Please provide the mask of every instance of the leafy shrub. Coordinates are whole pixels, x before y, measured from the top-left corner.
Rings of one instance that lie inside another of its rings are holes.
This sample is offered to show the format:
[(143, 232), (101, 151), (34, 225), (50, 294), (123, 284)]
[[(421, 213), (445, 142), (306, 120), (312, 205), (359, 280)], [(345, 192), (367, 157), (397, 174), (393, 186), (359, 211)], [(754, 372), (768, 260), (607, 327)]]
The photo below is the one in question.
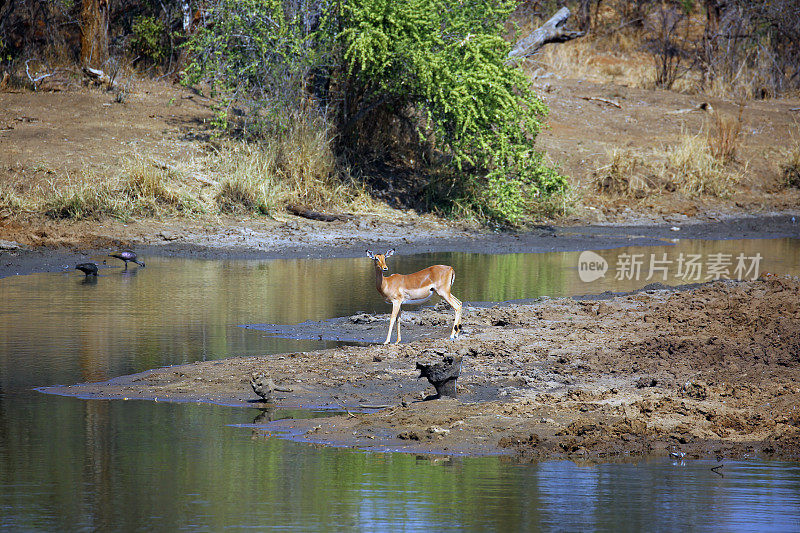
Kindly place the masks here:
[(132, 32), (129, 44), (129, 49), (132, 54), (142, 57), (155, 64), (158, 64), (166, 58), (168, 53), (168, 46), (165, 41), (167, 29), (163, 22), (156, 17), (142, 16), (136, 19), (132, 26)]
[(532, 91), (522, 70), (505, 62), (510, 46), (503, 38), (503, 24), (516, 3), (510, 1), (465, 3), (455, 0), (351, 0), (340, 3), (292, 3), (279, 0), (217, 0), (210, 11), (211, 24), (200, 30), (189, 46), (194, 58), (186, 70), (188, 83), (208, 80), (221, 100), (216, 124), (249, 136), (265, 138), (285, 135), (296, 122), (309, 124), (324, 123), (332, 153), (341, 156), (355, 143), (359, 124), (386, 117), (413, 122), (420, 142), (432, 141), (438, 164), (450, 167), (451, 186), (435, 188), (450, 191), (454, 196), (431, 195), (434, 201), (464, 206), (489, 218), (514, 223), (522, 221), (532, 201), (567, 191), (566, 179), (547, 166), (533, 145), (547, 107)]

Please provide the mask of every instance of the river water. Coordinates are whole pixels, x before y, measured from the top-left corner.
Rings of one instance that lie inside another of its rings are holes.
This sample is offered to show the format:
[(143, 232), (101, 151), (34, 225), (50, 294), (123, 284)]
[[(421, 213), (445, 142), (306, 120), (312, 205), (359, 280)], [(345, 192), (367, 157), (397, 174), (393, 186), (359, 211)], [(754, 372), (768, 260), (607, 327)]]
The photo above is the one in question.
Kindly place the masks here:
[[(247, 426), (259, 416), (260, 410), (148, 402), (90, 401), (40, 394), (34, 387), (103, 380), (160, 366), (229, 357), (329, 347), (329, 342), (276, 339), (238, 326), (255, 323), (291, 324), (363, 312), (386, 313), (389, 309), (374, 290), (372, 264), (367, 258), (315, 260), (230, 261), (150, 257), (145, 269), (106, 268), (89, 284), (78, 271), (0, 278), (0, 529), (9, 531), (290, 529), (309, 530), (603, 530), (800, 531), (800, 464), (753, 461), (710, 462), (657, 460), (587, 466), (555, 461), (523, 466), (504, 458), (426, 458), (315, 447), (276, 438), (254, 438)], [(681, 284), (717, 277), (752, 277), (757, 270), (800, 275), (800, 241), (789, 239), (722, 241), (681, 241), (660, 246), (596, 250), (596, 258), (575, 252), (507, 255), (437, 254), (391, 257), (390, 269), (404, 273), (438, 262), (454, 265), (458, 276), (452, 292), (467, 302), (553, 297), (630, 290), (655, 282)], [(320, 416), (316, 413), (285, 411), (283, 417)], [(605, 274), (594, 278), (604, 262)]]

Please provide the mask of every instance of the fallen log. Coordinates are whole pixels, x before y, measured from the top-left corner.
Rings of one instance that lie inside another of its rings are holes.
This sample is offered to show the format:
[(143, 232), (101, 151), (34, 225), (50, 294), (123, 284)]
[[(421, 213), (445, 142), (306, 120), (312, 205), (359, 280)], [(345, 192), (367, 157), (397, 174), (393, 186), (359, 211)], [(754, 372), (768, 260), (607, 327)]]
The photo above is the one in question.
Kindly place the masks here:
[(287, 210), (294, 215), (309, 219), (327, 222), (340, 221), (345, 221), (353, 219), (355, 215), (347, 214), (331, 214), (318, 212), (301, 206), (288, 205)]
[(106, 86), (107, 89), (117, 89), (118, 87), (117, 83), (107, 74), (103, 70), (87, 67), (83, 67), (84, 74), (91, 78), (98, 84)]
[(595, 101), (607, 104), (621, 109), (621, 105), (619, 103), (612, 100), (599, 97), (586, 96), (582, 96), (581, 98), (588, 101)]
[(565, 29), (563, 25), (569, 17), (571, 13), (567, 7), (563, 7), (544, 24), (517, 42), (509, 54), (507, 59), (511, 60), (522, 59), (533, 54), (546, 44), (551, 43), (562, 43), (585, 35), (584, 31)]

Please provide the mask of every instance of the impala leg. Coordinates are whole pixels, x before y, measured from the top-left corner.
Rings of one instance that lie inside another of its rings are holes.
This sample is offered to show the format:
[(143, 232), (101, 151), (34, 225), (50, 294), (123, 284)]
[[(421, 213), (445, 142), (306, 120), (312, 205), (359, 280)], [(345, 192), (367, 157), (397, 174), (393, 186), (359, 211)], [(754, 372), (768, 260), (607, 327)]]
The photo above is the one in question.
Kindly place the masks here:
[(400, 325), (400, 319), (402, 312), (401, 306), (398, 306), (398, 310), (396, 322), (397, 333), (396, 344), (398, 344), (401, 342)]
[(456, 338), (460, 333), (462, 328), (461, 325), (461, 319), (463, 307), (462, 302), (455, 297), (451, 295), (452, 300), (451, 305), (454, 307), (455, 313), (453, 328), (451, 334), (451, 338)]
[(393, 302), (393, 304), (389, 327), (386, 340), (383, 344), (389, 344), (391, 337), (392, 332), (395, 322), (397, 321), (398, 341), (399, 343), (399, 320), (397, 320), (400, 310), (400, 303)]
[(457, 337), (461, 330), (461, 318), (463, 305), (461, 301), (451, 294), (443, 291), (439, 295), (448, 302), (455, 311), (455, 315), (453, 327), (450, 338), (453, 339)]

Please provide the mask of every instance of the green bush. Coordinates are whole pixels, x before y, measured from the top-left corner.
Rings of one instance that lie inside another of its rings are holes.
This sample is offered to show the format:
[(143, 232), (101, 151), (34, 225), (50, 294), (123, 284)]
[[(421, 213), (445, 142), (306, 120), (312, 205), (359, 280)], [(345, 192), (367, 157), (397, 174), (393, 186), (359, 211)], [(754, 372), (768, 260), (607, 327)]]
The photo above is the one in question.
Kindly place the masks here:
[[(359, 123), (384, 120), (388, 117), (412, 118), (419, 137), (433, 143), (438, 163), (450, 168), (444, 185), (439, 179), (432, 183), (427, 196), (438, 205), (463, 206), (474, 214), (503, 222), (521, 223), (536, 200), (566, 192), (566, 179), (544, 164), (542, 155), (533, 148), (547, 106), (531, 91), (527, 77), (519, 68), (506, 62), (510, 46), (503, 38), (504, 24), (516, 3), (508, 0), (466, 3), (458, 0), (350, 0), (334, 3), (286, 2), (279, 0), (216, 0), (210, 13), (211, 21), (188, 45), (194, 56), (186, 71), (188, 82), (209, 81), (221, 99), (218, 116), (219, 126), (255, 136), (283, 135), (293, 122), (323, 120), (330, 126), (338, 153), (346, 152)], [(234, 121), (236, 109), (244, 110)]]
[(158, 18), (149, 16), (141, 16), (136, 19), (132, 26), (132, 31), (129, 46), (130, 53), (137, 55), (155, 64), (159, 63), (167, 57), (168, 49), (166, 42), (167, 29), (164, 23)]

